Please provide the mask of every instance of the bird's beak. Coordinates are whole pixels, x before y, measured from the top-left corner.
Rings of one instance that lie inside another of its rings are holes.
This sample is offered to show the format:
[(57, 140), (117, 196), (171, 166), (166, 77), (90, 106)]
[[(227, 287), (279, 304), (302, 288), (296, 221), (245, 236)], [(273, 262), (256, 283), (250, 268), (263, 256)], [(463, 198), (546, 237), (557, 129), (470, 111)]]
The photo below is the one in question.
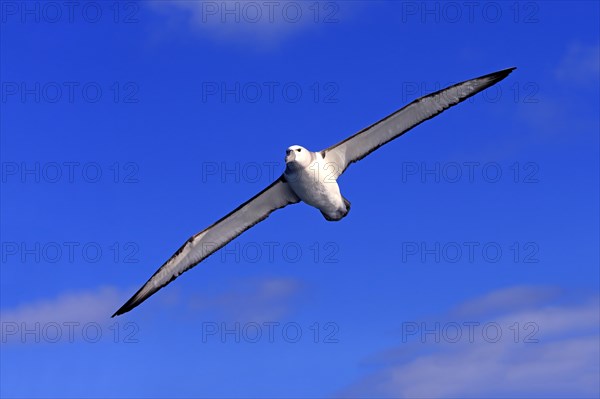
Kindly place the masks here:
[(293, 151), (291, 151), (287, 153), (286, 154), (285, 160), (286, 164), (291, 162), (295, 161), (295, 152)]

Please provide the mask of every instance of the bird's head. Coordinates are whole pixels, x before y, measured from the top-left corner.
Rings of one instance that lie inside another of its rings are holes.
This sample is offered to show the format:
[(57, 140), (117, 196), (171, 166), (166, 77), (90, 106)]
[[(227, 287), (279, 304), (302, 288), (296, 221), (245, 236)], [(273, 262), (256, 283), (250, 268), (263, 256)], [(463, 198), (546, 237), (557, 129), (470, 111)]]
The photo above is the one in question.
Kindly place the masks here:
[(287, 166), (293, 168), (305, 168), (309, 166), (312, 158), (310, 151), (301, 146), (297, 145), (294, 145), (287, 148), (286, 152), (285, 161)]

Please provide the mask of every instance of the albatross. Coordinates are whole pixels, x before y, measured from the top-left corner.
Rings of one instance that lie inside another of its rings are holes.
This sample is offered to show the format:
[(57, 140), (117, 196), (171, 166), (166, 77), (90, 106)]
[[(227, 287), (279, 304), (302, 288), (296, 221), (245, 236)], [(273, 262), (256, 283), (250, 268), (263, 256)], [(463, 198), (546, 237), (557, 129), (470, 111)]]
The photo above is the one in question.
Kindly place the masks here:
[(372, 125), (336, 144), (321, 151), (313, 152), (299, 145), (293, 145), (287, 148), (285, 157), (286, 167), (282, 175), (266, 188), (233, 211), (205, 229), (189, 238), (112, 317), (128, 312), (139, 305), (159, 290), (218, 250), (256, 224), (264, 220), (274, 211), (301, 201), (318, 209), (327, 221), (338, 221), (347, 216), (350, 209), (350, 201), (343, 197), (337, 182), (338, 177), (353, 163), (358, 161), (385, 144), (399, 137), (414, 127), (506, 78), (516, 68), (509, 68), (453, 85), (415, 100), (409, 104)]

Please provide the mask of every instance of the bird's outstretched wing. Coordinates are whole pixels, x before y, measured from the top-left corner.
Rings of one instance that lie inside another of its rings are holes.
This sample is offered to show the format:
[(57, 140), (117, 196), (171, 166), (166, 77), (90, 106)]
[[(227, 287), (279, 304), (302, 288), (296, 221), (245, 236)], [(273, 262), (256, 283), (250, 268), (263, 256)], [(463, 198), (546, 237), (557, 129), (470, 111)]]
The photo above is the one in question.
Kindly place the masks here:
[(326, 162), (330, 162), (334, 165), (336, 178), (343, 173), (350, 164), (363, 158), (378, 148), (405, 133), (414, 127), (502, 80), (516, 68), (510, 68), (462, 82), (420, 98), (416, 100), (385, 118), (342, 141), (328, 148), (322, 152)]
[(299, 202), (299, 199), (291, 189), (283, 176), (282, 176), (261, 192), (209, 227), (188, 239), (182, 247), (165, 263), (155, 273), (138, 292), (121, 307), (112, 317), (128, 312), (140, 304), (160, 289), (168, 284), (184, 272), (190, 269), (254, 225), (267, 218), (270, 213), (287, 205)]

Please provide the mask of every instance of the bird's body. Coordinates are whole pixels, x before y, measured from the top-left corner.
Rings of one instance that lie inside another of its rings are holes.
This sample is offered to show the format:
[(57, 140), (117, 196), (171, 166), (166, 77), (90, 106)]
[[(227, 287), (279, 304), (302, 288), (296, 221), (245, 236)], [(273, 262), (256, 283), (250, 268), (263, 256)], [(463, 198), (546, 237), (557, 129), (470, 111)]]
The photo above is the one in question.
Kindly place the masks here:
[(415, 100), (387, 117), (340, 142), (319, 152), (312, 152), (296, 145), (289, 147), (286, 152), (286, 170), (279, 178), (261, 192), (215, 223), (188, 239), (156, 272), (113, 316), (122, 314), (131, 310), (186, 271), (190, 269), (250, 228), (268, 217), (273, 211), (301, 201), (319, 209), (325, 218), (330, 221), (339, 221), (349, 213), (350, 202), (342, 196), (337, 181), (338, 177), (353, 163), (358, 161), (385, 144), (399, 137), (414, 127), (504, 79), (515, 68), (510, 68), (462, 82)]
[(299, 198), (305, 203), (319, 209), (326, 219), (332, 221), (336, 221), (341, 219), (346, 216), (349, 210), (349, 202), (342, 197), (335, 173), (334, 173), (338, 166), (333, 163), (326, 161), (321, 153), (311, 152), (300, 146), (292, 146), (288, 148), (286, 159), (286, 169), (284, 173), (285, 178), (290, 187)]

